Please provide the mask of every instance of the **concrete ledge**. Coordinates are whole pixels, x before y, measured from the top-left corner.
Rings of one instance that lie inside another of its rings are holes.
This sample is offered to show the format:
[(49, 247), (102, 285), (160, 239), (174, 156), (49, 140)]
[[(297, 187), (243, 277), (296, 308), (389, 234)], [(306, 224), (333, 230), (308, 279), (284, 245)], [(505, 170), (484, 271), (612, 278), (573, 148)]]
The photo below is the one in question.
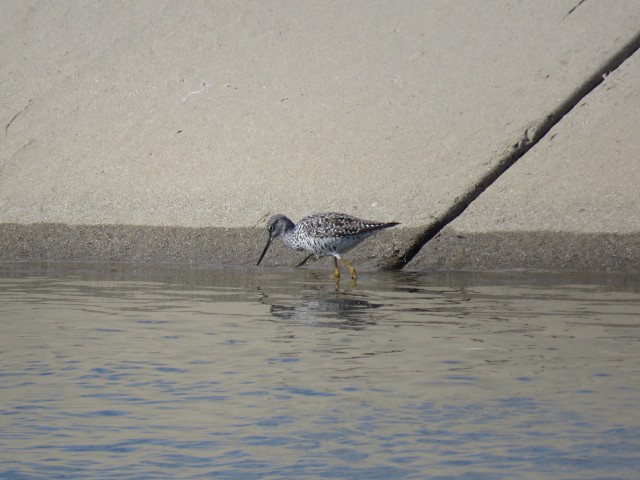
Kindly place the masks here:
[(542, 270), (640, 272), (640, 232), (632, 233), (599, 233), (553, 232), (537, 231), (469, 233), (447, 228), (427, 244), (405, 268), (410, 269), (467, 270), (533, 269)]
[[(207, 227), (199, 228), (119, 225), (71, 225), (43, 223), (39, 224), (0, 224), (0, 261), (30, 261), (201, 264), (222, 267), (254, 267), (266, 240), (266, 232), (261, 228), (229, 228)], [(602, 233), (534, 232), (498, 232), (476, 233), (461, 232), (447, 228), (427, 244), (404, 269), (409, 270), (477, 270), (532, 269), (539, 270), (640, 272), (640, 232), (624, 234)], [(397, 246), (418, 235), (419, 229), (406, 227), (388, 230), (369, 239), (346, 256), (360, 270), (378, 270), (402, 263)], [(290, 251), (277, 240), (265, 257), (263, 265), (267, 267), (293, 267), (304, 258), (304, 254)], [(310, 264), (312, 268), (330, 268), (329, 259)]]
[[(8, 224), (0, 224), (0, 261), (108, 262), (127, 263), (209, 264), (222, 267), (254, 267), (266, 242), (267, 232), (262, 225), (258, 228), (177, 227), (120, 225), (72, 225), (49, 223), (25, 224)], [(356, 264), (358, 269), (373, 270), (381, 268), (389, 262), (394, 250), (393, 246), (396, 233), (382, 232), (349, 253), (348, 258)], [(307, 255), (289, 250), (278, 240), (271, 247), (261, 265), (294, 267)]]
[(256, 256), (247, 229), (203, 228), (115, 225), (71, 225), (47, 223), (36, 224), (0, 224), (0, 260), (5, 261), (35, 261), (124, 262), (179, 263), (218, 263), (222, 265), (231, 264), (240, 257)]

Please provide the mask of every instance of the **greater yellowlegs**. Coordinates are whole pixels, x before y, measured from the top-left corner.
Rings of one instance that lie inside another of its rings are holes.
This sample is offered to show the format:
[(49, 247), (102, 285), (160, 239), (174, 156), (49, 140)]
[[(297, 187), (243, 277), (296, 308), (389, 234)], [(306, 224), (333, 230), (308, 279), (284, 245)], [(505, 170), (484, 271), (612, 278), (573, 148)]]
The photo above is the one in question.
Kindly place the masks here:
[[(346, 214), (329, 212), (307, 216), (295, 224), (283, 214), (275, 214), (268, 220), (267, 225), (269, 236), (267, 243), (257, 263), (259, 265), (274, 239), (281, 236), (285, 245), (298, 251), (304, 251), (317, 256), (333, 256), (335, 268), (335, 277), (339, 278), (338, 258), (348, 268), (353, 279), (356, 279), (356, 270), (340, 255), (351, 249), (368, 237), (381, 230), (397, 225), (399, 222), (379, 222), (360, 219)], [(299, 264), (304, 264), (309, 257)]]

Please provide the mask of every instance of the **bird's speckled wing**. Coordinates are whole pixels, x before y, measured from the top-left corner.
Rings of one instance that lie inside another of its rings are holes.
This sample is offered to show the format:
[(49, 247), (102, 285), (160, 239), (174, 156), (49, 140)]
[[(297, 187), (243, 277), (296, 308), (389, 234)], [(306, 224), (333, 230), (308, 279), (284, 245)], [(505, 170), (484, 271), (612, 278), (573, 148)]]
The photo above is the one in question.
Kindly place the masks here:
[(316, 238), (330, 238), (352, 236), (361, 234), (372, 233), (378, 230), (384, 229), (399, 224), (396, 222), (378, 222), (365, 220), (345, 214), (330, 212), (316, 214), (303, 218), (296, 226), (297, 231), (304, 232)]

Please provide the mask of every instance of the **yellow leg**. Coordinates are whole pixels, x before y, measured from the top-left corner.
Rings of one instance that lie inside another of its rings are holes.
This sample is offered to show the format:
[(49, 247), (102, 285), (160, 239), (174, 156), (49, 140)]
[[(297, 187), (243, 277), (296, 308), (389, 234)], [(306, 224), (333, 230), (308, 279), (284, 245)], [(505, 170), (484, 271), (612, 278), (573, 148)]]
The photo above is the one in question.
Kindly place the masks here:
[[(350, 272), (352, 277), (352, 279), (356, 280), (357, 274), (355, 268), (348, 262), (343, 258), (341, 256), (340, 259)], [(337, 261), (336, 264), (337, 266)]]
[(334, 258), (334, 263), (335, 267), (334, 276), (337, 280), (338, 279), (340, 278), (340, 273), (338, 264), (337, 259), (336, 257), (332, 257)]

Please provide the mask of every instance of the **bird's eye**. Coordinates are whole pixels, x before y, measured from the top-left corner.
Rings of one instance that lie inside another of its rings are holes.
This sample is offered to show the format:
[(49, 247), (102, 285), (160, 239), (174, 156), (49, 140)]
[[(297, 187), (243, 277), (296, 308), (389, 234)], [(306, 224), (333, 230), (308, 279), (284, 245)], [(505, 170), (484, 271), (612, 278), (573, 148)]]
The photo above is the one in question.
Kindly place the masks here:
[(271, 225), (267, 227), (269, 232), (272, 232), (273, 230), (273, 226)]

